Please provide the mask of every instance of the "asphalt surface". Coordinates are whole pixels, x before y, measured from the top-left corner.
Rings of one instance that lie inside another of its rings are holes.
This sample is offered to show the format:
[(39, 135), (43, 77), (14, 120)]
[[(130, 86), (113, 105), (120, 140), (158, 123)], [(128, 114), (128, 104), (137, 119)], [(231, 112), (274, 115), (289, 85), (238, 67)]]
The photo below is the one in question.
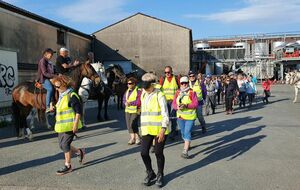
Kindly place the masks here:
[[(225, 115), (223, 105), (218, 106), (217, 113), (205, 117), (208, 127), (208, 134), (202, 135), (199, 127), (195, 127), (194, 136), (192, 142), (191, 159), (184, 159), (180, 157), (184, 145), (179, 136), (175, 142), (168, 142), (165, 148), (166, 163), (165, 168), (165, 186), (161, 189), (230, 190), (300, 190), (300, 97), (296, 104), (292, 104), (293, 94), (293, 88), (285, 85), (272, 86), (272, 96), (268, 105), (264, 104), (260, 101), (254, 103), (252, 108), (237, 109), (234, 115)], [(80, 138), (72, 143), (75, 147), (86, 147), (86, 153), (85, 165), (79, 165), (77, 158), (72, 158), (73, 172), (63, 176), (56, 176), (55, 172), (64, 165), (63, 154), (58, 147), (57, 136), (54, 132), (39, 128), (34, 129), (35, 133), (34, 141), (30, 142), (25, 139), (18, 139), (13, 136), (13, 128), (0, 128), (0, 189), (100, 189), (159, 189), (155, 185), (146, 188), (141, 184), (145, 176), (145, 169), (139, 153), (140, 147), (136, 145), (131, 146), (127, 145), (129, 138), (124, 119), (123, 111), (117, 111), (115, 106), (111, 106), (109, 112), (110, 120), (100, 123), (96, 121), (96, 108), (88, 108), (87, 117), (89, 124), (87, 129), (79, 133)], [(151, 154), (153, 167), (157, 172), (155, 155)]]

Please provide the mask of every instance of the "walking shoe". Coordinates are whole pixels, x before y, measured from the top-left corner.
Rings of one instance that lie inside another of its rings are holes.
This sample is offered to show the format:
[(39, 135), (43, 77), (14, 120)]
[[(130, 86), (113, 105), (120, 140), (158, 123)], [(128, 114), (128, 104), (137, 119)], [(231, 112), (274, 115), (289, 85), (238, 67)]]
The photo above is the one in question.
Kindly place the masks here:
[(79, 149), (80, 153), (78, 156), (79, 156), (79, 163), (82, 164), (83, 164), (83, 161), (85, 157), (85, 150), (86, 149), (83, 148)]
[(151, 171), (147, 171), (147, 174), (144, 180), (144, 185), (149, 186), (150, 186), (152, 181), (155, 179), (156, 179), (156, 175), (153, 170)]
[(132, 145), (135, 144), (135, 140), (134, 139), (131, 139), (128, 141), (128, 145)]
[(205, 134), (207, 132), (206, 127), (202, 127), (202, 134)]
[(188, 151), (187, 150), (183, 150), (183, 151), (181, 155), (182, 158), (188, 159), (189, 158), (188, 153)]
[(164, 178), (163, 174), (159, 173), (157, 175), (156, 181), (156, 185), (159, 187), (163, 187), (164, 183)]
[(141, 143), (141, 141), (138, 137), (135, 142), (136, 145), (140, 145)]
[(65, 166), (56, 172), (57, 175), (62, 175), (72, 172), (72, 166), (70, 165), (69, 167), (65, 165)]

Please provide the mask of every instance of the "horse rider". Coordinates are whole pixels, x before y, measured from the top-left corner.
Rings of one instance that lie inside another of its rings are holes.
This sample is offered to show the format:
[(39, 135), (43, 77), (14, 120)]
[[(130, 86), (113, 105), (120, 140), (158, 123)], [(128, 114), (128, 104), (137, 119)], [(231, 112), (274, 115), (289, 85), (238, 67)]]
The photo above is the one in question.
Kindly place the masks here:
[[(169, 118), (166, 98), (163, 93), (159, 90), (154, 88), (155, 83), (157, 78), (153, 73), (147, 73), (142, 76), (142, 82), (143, 92), (141, 96), (141, 133), (142, 137), (141, 152), (141, 156), (145, 165), (147, 172), (146, 178), (144, 180), (144, 184), (147, 186), (151, 185), (151, 182), (156, 179), (156, 185), (162, 188), (164, 181), (164, 172), (165, 158), (163, 153), (166, 137), (169, 133), (168, 127), (169, 123)], [(155, 140), (155, 154), (157, 162), (158, 170), (157, 176), (154, 172), (151, 163), (151, 159), (149, 155), (149, 151), (152, 144), (153, 140)]]
[(177, 110), (177, 121), (179, 126), (181, 130), (182, 139), (184, 140), (184, 146), (183, 151), (181, 155), (181, 157), (185, 158), (189, 158), (188, 151), (190, 147), (191, 139), (191, 133), (194, 126), (195, 119), (197, 118), (197, 114), (196, 112), (198, 105), (198, 99), (197, 94), (193, 89), (189, 87), (189, 80), (187, 76), (184, 76), (180, 78), (180, 85), (181, 83), (180, 89), (177, 90), (172, 104), (172, 107)]
[(190, 70), (188, 74), (189, 78), (189, 87), (195, 92), (196, 92), (197, 97), (198, 101), (198, 106), (196, 111), (197, 113), (197, 117), (201, 125), (203, 135), (205, 132), (206, 134), (206, 124), (205, 120), (203, 116), (203, 112), (202, 110), (204, 102), (203, 99), (202, 90), (201, 86), (200, 81), (196, 79), (195, 72), (191, 71)]
[(57, 175), (63, 175), (72, 172), (71, 160), (72, 154), (76, 153), (79, 157), (79, 161), (82, 165), (85, 154), (84, 149), (78, 149), (72, 146), (71, 144), (78, 129), (82, 128), (82, 124), (80, 118), (82, 113), (82, 109), (80, 100), (79, 96), (75, 93), (71, 87), (71, 81), (66, 75), (62, 75), (57, 77), (53, 78), (52, 82), (59, 93), (59, 97), (58, 101), (56, 105), (56, 117), (55, 130), (58, 134), (59, 146), (64, 153), (65, 159), (65, 166), (56, 172)]
[(171, 132), (169, 136), (170, 139), (174, 141), (175, 137), (178, 133), (178, 131), (176, 131), (177, 122), (176, 121), (176, 109), (175, 111), (172, 107), (172, 103), (175, 95), (176, 90), (180, 87), (178, 79), (177, 77), (173, 75), (172, 67), (170, 66), (166, 66), (164, 71), (165, 73), (165, 77), (161, 77), (160, 80), (161, 89), (165, 96), (167, 101), (168, 111), (171, 118), (171, 124), (172, 122), (171, 128)]
[(51, 49), (52, 48), (48, 48), (43, 52), (43, 56), (40, 60), (38, 64), (38, 79), (37, 81), (42, 84), (45, 89), (47, 90), (46, 99), (46, 113), (55, 111), (54, 110), (54, 107), (52, 103), (53, 101), (54, 90), (52, 85), (50, 81), (50, 79), (57, 75), (54, 74), (54, 69), (52, 64), (50, 61), (53, 56), (53, 54), (56, 52)]
[(69, 50), (67, 48), (63, 47), (59, 49), (59, 55), (57, 56), (56, 63), (56, 73), (61, 74), (65, 74), (69, 72), (69, 69), (74, 67), (78, 65), (79, 65), (79, 60), (75, 60), (72, 64), (70, 57), (69, 56)]

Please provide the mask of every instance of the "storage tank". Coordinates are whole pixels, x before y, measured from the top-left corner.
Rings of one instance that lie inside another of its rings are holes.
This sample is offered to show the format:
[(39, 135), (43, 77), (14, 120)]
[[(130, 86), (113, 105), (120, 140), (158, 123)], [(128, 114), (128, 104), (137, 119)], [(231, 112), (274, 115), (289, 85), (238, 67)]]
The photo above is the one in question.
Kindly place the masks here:
[(210, 47), (210, 45), (208, 43), (204, 42), (199, 42), (201, 43), (196, 43), (194, 46), (194, 50), (197, 51), (197, 50), (206, 49)]
[(211, 75), (215, 74), (214, 73), (214, 63), (212, 62), (210, 62), (206, 64), (206, 75), (210, 74)]
[(255, 57), (259, 57), (267, 55), (267, 44), (264, 42), (259, 42), (255, 43), (254, 55)]
[(215, 65), (215, 69), (216, 75), (220, 75), (223, 74), (223, 63), (221, 62), (216, 62)]
[(235, 47), (239, 47), (246, 48), (247, 47), (247, 43), (245, 42), (238, 42), (233, 45)]

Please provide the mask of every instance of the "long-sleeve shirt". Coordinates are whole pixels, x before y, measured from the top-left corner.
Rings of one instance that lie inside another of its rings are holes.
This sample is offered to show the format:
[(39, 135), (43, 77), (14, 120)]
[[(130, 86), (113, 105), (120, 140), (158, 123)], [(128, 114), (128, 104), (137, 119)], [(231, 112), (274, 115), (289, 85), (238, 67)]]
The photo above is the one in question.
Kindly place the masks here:
[[(158, 102), (161, 110), (162, 120), (162, 127), (165, 128), (169, 125), (169, 115), (167, 106), (167, 102), (165, 96), (160, 96), (162, 97), (158, 98)], [(157, 90), (156, 88), (153, 92), (149, 93), (145, 92), (144, 99), (143, 103), (142, 101), (142, 106), (147, 106), (149, 101), (156, 92), (157, 94)]]
[[(198, 106), (198, 99), (196, 94), (197, 93), (193, 91), (192, 94), (191, 98), (192, 102), (189, 104), (187, 106), (188, 109), (196, 109)], [(174, 98), (172, 103), (172, 107), (176, 110), (178, 109), (177, 100), (176, 102), (178, 95), (179, 97), (180, 91), (181, 90), (177, 90), (177, 91)], [(185, 93), (191, 93), (189, 91)], [(191, 94), (187, 94), (189, 95)]]
[(271, 85), (275, 83), (275, 81), (272, 82), (272, 81), (268, 79), (269, 80), (264, 81), (262, 84), (263, 89), (267, 91), (270, 91)]
[(45, 79), (50, 79), (54, 77), (55, 76), (54, 73), (53, 65), (46, 59), (43, 56), (42, 60), (41, 58), (38, 64), (38, 80), (40, 83), (44, 83)]
[(210, 96), (215, 95), (215, 91), (216, 87), (215, 83), (213, 81), (209, 81), (211, 82), (206, 83), (207, 95)]
[[(141, 98), (140, 100), (141, 96), (141, 90), (137, 90), (137, 98), (136, 100), (129, 103), (130, 106), (137, 106), (139, 109), (141, 105)], [(128, 96), (126, 97), (127, 92), (124, 94), (123, 99), (123, 104), (125, 105), (126, 102), (129, 97), (132, 93), (134, 89), (130, 90), (129, 88)]]

